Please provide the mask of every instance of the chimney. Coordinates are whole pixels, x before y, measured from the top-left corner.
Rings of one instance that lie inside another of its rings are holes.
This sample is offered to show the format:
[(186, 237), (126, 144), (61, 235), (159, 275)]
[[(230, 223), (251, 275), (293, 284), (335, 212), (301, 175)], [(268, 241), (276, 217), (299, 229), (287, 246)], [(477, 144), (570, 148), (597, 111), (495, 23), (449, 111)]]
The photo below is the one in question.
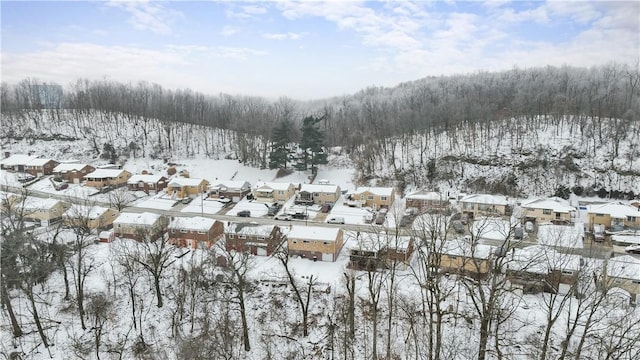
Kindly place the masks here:
[(10, 157), (11, 153), (10, 151), (5, 151), (4, 153), (4, 157), (5, 159)]

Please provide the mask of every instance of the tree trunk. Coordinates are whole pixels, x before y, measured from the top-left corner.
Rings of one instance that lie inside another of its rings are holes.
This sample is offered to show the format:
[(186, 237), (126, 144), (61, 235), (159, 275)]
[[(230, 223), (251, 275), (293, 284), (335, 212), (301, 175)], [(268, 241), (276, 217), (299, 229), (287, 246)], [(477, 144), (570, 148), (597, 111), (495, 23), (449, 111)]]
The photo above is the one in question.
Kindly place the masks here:
[(488, 317), (484, 316), (481, 321), (480, 330), (480, 336), (478, 352), (478, 360), (485, 360), (486, 356), (486, 351), (488, 342), (489, 334), (489, 327), (490, 323)]
[[(76, 286), (77, 294), (77, 299), (79, 314), (81, 322), (81, 326), (83, 330), (86, 330), (85, 318), (84, 303), (84, 296), (82, 276), (83, 276), (81, 267), (82, 265), (82, 259), (79, 255), (78, 259), (77, 270)], [(79, 249), (79, 253), (83, 251), (83, 249)]]
[(31, 304), (32, 310), (32, 314), (39, 334), (44, 346), (47, 348), (50, 346), (44, 333), (44, 330), (42, 326), (36, 306), (34, 297), (32, 292), (29, 292), (27, 295)]
[(243, 330), (243, 336), (244, 348), (246, 352), (250, 351), (250, 344), (248, 330), (248, 326), (247, 322), (245, 304), (243, 290), (239, 290), (239, 299), (241, 315), (241, 318)]
[(162, 297), (160, 283), (160, 276), (154, 274), (154, 281), (157, 299), (157, 307), (160, 308), (163, 306), (163, 302)]
[(1, 287), (2, 295), (1, 293), (2, 299), (2, 303), (5, 305), (10, 318), (12, 328), (12, 332), (14, 337), (19, 337), (23, 335), (22, 331), (15, 315), (6, 287), (7, 286), (3, 284)]

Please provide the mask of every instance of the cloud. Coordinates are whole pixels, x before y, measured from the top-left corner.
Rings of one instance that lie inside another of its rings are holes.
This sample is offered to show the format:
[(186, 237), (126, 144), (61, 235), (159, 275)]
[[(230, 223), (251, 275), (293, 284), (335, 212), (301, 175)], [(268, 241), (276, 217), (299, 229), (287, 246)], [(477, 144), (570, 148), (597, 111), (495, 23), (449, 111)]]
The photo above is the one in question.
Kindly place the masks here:
[(170, 34), (172, 30), (171, 25), (176, 19), (184, 16), (181, 12), (171, 9), (166, 8), (162, 3), (157, 2), (137, 1), (133, 2), (117, 0), (108, 1), (106, 5), (124, 10), (130, 14), (129, 23), (135, 28), (141, 30), (148, 30), (160, 34)]
[(289, 32), (285, 33), (268, 33), (262, 34), (262, 37), (266, 39), (275, 40), (297, 40), (306, 35), (308, 33), (298, 33)]
[(236, 28), (231, 26), (224, 26), (222, 30), (220, 32), (221, 35), (226, 36), (231, 36), (239, 32), (239, 29)]

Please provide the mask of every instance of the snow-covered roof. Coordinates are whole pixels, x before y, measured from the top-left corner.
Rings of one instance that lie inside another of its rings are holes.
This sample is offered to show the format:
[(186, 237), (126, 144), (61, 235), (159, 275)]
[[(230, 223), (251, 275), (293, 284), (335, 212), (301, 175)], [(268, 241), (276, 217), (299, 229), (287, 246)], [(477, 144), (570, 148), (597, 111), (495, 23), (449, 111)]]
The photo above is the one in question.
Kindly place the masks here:
[(75, 218), (80, 217), (87, 218), (91, 220), (97, 219), (110, 209), (109, 208), (97, 206), (86, 206), (73, 204), (63, 215), (70, 218)]
[(120, 169), (98, 169), (84, 176), (84, 178), (116, 178), (121, 175), (124, 170)]
[(284, 182), (258, 182), (254, 188), (262, 191), (270, 189), (275, 190), (287, 190), (293, 185), (292, 183)]
[(444, 197), (440, 194), (436, 192), (430, 192), (418, 191), (413, 193), (406, 196), (407, 199), (411, 199), (430, 200), (448, 200)]
[(459, 200), (461, 201), (459, 202), (476, 203), (481, 204), (504, 205), (508, 204), (506, 197), (500, 195), (480, 194), (471, 194), (473, 195), (468, 195)]
[(47, 158), (35, 158), (26, 163), (25, 165), (30, 166), (42, 166), (51, 161), (53, 161), (53, 159)]
[(193, 186), (197, 186), (201, 184), (201, 183), (206, 180), (199, 178), (190, 178), (178, 177), (171, 179), (171, 180), (168, 185), (170, 187), (174, 187)]
[(557, 225), (547, 224), (539, 226), (537, 237), (540, 244), (544, 245), (574, 248), (583, 248), (584, 227), (582, 223), (577, 223), (574, 225)]
[(354, 241), (349, 241), (346, 246), (350, 249), (355, 250), (362, 250), (377, 251), (384, 248), (403, 250), (408, 249), (412, 238), (408, 236), (399, 236), (375, 233), (361, 232), (358, 238)]
[(627, 216), (631, 216), (640, 217), (640, 211), (631, 205), (627, 205), (622, 203), (608, 203), (606, 204), (590, 205), (586, 208), (588, 213), (607, 214), (614, 218), (626, 218)]
[(517, 221), (512, 218), (508, 220), (500, 218), (484, 217), (478, 217), (473, 222), (471, 226), (471, 231), (476, 237), (480, 238), (496, 240), (506, 240), (508, 236), (514, 236), (514, 230), (518, 225)]
[(56, 199), (48, 198), (28, 197), (24, 202), (22, 206), (24, 210), (34, 211), (39, 210), (48, 210), (52, 208), (62, 201)]
[(300, 192), (304, 192), (303, 191), (311, 193), (335, 193), (339, 191), (340, 190), (339, 186), (335, 185), (327, 184), (303, 184), (301, 187)]
[(54, 172), (78, 171), (81, 170), (85, 167), (89, 165), (85, 163), (62, 163), (58, 165), (53, 169), (53, 173)]
[(37, 158), (39, 157), (35, 155), (18, 154), (14, 154), (16, 155), (12, 155), (7, 158), (0, 160), (0, 164), (4, 166), (24, 165)]
[(623, 256), (615, 257), (608, 260), (607, 269), (607, 273), (609, 276), (633, 280), (640, 280), (640, 260), (632, 256), (628, 255)]
[(321, 227), (305, 226), (300, 226), (294, 225), (289, 232), (288, 237), (294, 239), (300, 239), (322, 241), (336, 241), (341, 230), (338, 228)]
[(488, 259), (494, 250), (495, 249), (491, 246), (483, 244), (477, 244), (473, 248), (470, 241), (463, 238), (455, 238), (457, 239), (448, 240), (442, 244), (442, 254), (453, 256), (462, 256), (468, 258), (484, 259)]
[(193, 217), (177, 217), (173, 219), (169, 225), (169, 229), (185, 229), (199, 231), (209, 231), (213, 226), (216, 220), (214, 219), (197, 216)]
[(231, 223), (226, 229), (226, 233), (233, 233), (241, 235), (254, 236), (269, 236), (272, 232), (276, 225), (264, 225), (248, 223)]
[(393, 192), (393, 188), (391, 187), (359, 187), (352, 193), (355, 194), (360, 194), (366, 192), (367, 192), (380, 196), (392, 196)]
[(547, 274), (553, 270), (570, 271), (576, 271), (580, 270), (580, 261), (581, 257), (578, 255), (561, 253), (547, 246), (538, 245), (534, 245), (523, 248), (514, 248), (510, 253), (506, 254), (507, 258), (505, 262), (508, 269), (521, 271), (525, 271), (530, 273)]
[(229, 189), (246, 189), (250, 188), (250, 186), (249, 182), (245, 181), (237, 181), (230, 180), (226, 181), (222, 181), (216, 182), (216, 184), (212, 186), (210, 186), (210, 189), (220, 189), (224, 188)]
[(577, 210), (571, 206), (567, 202), (562, 199), (556, 198), (549, 198), (547, 199), (536, 199), (523, 203), (522, 206), (527, 208), (534, 209), (549, 209), (554, 212), (567, 213)]
[(129, 184), (136, 184), (140, 182), (149, 183), (157, 183), (165, 176), (161, 175), (141, 174), (136, 174), (138, 175), (134, 175), (126, 182)]
[(161, 215), (147, 212), (142, 213), (121, 213), (119, 217), (114, 221), (114, 224), (139, 225), (153, 225), (157, 222)]

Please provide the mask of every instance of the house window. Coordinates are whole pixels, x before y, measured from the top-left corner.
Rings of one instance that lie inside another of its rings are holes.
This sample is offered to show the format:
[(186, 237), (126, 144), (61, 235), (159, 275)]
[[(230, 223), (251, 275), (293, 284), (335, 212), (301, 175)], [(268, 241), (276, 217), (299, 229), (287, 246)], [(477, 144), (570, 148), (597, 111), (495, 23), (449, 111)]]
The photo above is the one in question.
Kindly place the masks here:
[(303, 243), (309, 243), (309, 241), (307, 240), (303, 240)]
[(450, 258), (448, 259), (455, 260), (457, 259), (457, 256), (447, 256)]
[(368, 195), (367, 198), (369, 200), (374, 200), (374, 196), (372, 195)]
[(313, 193), (313, 197), (316, 198), (320, 196), (320, 194), (318, 193)]
[(278, 195), (284, 195), (284, 191), (280, 190), (276, 193), (278, 193)]
[(200, 234), (204, 234), (207, 232), (203, 231), (199, 231), (196, 233)]
[(552, 210), (550, 209), (543, 209), (543, 215), (550, 215), (552, 214)]
[(381, 196), (381, 200), (383, 201), (387, 201), (388, 199), (388, 197), (386, 196)]
[(627, 221), (631, 222), (635, 222), (636, 221), (636, 217), (634, 216), (627, 216)]
[(325, 242), (327, 241), (323, 242), (324, 245), (329, 245), (329, 242)]
[(257, 240), (265, 240), (265, 237), (263, 236), (259, 236), (258, 235)]
[(186, 229), (181, 229), (180, 232), (182, 233), (186, 233), (189, 231)]
[(573, 271), (564, 271), (563, 269), (562, 274), (565, 275), (573, 275)]
[(297, 240), (292, 240), (293, 245), (294, 244), (297, 244)]
[(234, 237), (234, 235), (232, 234), (230, 234), (228, 235), (229, 239), (233, 239)]
[(595, 214), (596, 217), (603, 217), (606, 215), (604, 214)]
[(635, 284), (640, 284), (640, 280), (632, 280), (632, 283)]
[(246, 235), (243, 234), (238, 237), (241, 239), (246, 239)]

